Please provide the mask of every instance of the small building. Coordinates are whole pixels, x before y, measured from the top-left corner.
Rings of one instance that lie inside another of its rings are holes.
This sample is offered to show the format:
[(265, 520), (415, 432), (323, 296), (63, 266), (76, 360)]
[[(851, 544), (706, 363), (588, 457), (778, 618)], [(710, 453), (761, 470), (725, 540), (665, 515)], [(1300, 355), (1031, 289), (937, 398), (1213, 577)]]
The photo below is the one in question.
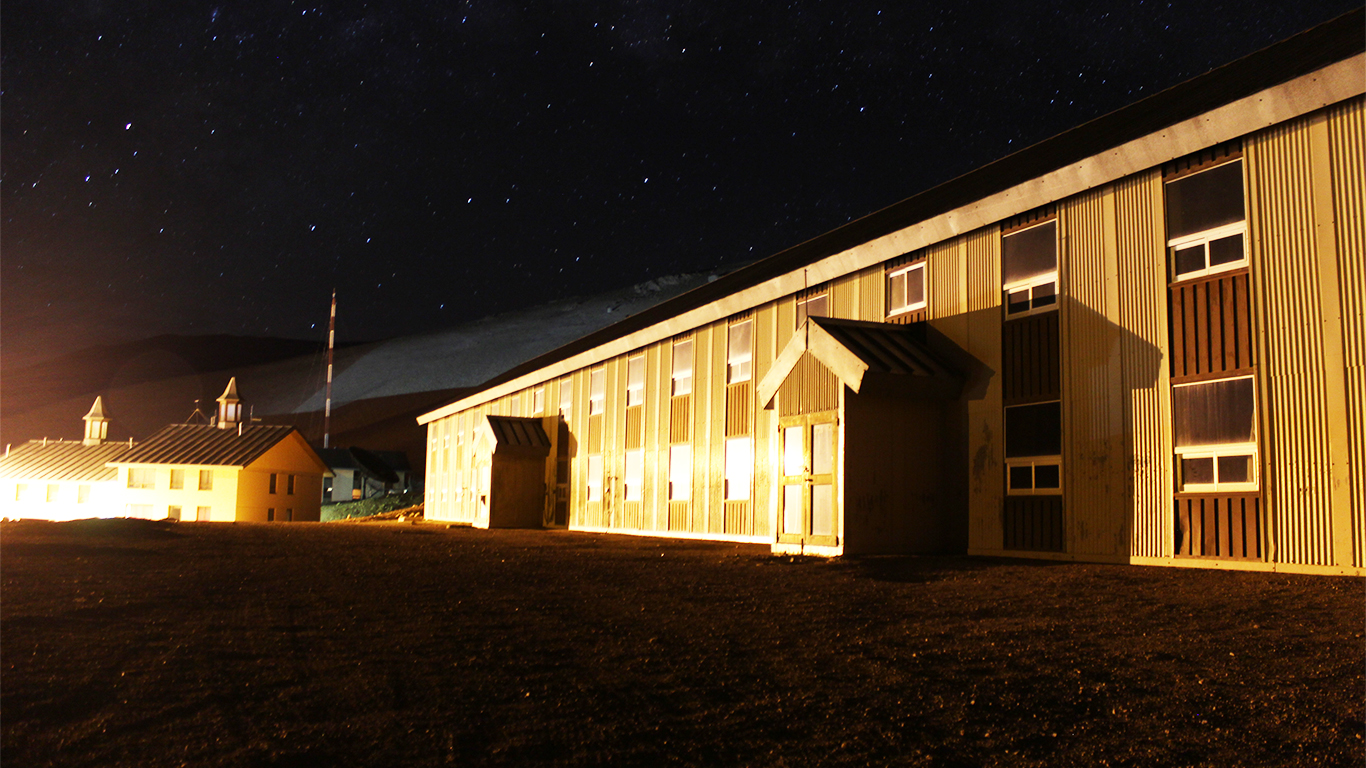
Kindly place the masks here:
[(316, 451), (332, 473), (332, 477), (324, 478), (322, 503), (326, 504), (365, 499), (393, 492), (407, 492), (412, 490), (412, 472), (406, 456), (402, 451), (372, 451), (356, 447), (344, 448), (324, 448)]
[(472, 491), (476, 513), (472, 523), (476, 528), (540, 528), (548, 497), (547, 459), (552, 445), (540, 419), (497, 416), (487, 416), (476, 431), (473, 460), (475, 482)]
[(295, 427), (245, 424), (234, 377), (218, 400), (217, 415), (212, 424), (172, 424), (111, 460), (124, 506), (122, 514), (129, 517), (182, 520), (278, 522), (319, 521), (323, 477), (331, 472)]
[(1366, 132), (1366, 12), (1355, 11), (769, 257), (511, 369), (456, 401), (418, 417), (428, 427), (426, 518), (497, 524), (486, 492), (498, 484), (496, 420), (535, 418), (549, 439), (542, 473), (542, 525), (581, 530), (767, 543), (776, 551), (827, 555), (950, 550), (977, 555), (1333, 574), (1366, 574)]
[(97, 397), (91, 409), (85, 416), (85, 435), (82, 441), (58, 440), (33, 440), (6, 451), (0, 462), (0, 515), (10, 518), (65, 520), (118, 516), (123, 512), (117, 480), (118, 472), (107, 463), (132, 448), (132, 442), (107, 442), (109, 417), (101, 397)]

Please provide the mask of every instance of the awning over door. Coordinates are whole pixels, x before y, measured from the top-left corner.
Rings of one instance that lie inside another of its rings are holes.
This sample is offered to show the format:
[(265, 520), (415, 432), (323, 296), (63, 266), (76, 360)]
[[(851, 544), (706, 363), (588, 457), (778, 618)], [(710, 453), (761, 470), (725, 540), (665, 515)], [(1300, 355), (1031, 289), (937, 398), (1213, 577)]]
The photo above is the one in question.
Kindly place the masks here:
[(943, 398), (955, 398), (961, 393), (963, 376), (950, 368), (931, 348), (931, 335), (936, 333), (924, 323), (901, 325), (818, 317), (810, 317), (793, 335), (757, 388), (758, 401), (765, 408), (772, 408), (779, 390), (803, 357), (808, 354), (832, 372), (844, 386), (857, 394), (870, 385)]
[(489, 415), (479, 429), (491, 448), (491, 453), (501, 456), (506, 455), (541, 457), (548, 456), (551, 443), (540, 418), (530, 418), (499, 416)]

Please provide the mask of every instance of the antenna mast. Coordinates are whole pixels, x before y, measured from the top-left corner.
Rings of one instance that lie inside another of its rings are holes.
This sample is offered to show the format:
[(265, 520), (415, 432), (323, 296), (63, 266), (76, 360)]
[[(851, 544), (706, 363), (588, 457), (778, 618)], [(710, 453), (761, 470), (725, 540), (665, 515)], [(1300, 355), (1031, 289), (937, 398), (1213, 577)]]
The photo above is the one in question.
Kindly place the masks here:
[(335, 339), (336, 293), (335, 287), (332, 294), (329, 322), (328, 339), (325, 401), (323, 447), (328, 449), (330, 438), (330, 419), (332, 399), (333, 368)]

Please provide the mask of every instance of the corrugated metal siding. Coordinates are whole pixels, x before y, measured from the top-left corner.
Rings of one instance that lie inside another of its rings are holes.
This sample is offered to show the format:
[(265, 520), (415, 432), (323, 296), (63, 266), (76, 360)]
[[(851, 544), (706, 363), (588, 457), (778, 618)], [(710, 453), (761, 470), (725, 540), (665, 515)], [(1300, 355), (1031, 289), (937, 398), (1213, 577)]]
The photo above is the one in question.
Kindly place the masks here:
[(1130, 498), (1130, 555), (1142, 557), (1160, 557), (1172, 555), (1170, 395), (1166, 380), (1167, 319), (1164, 304), (1167, 291), (1161, 178), (1157, 171), (1125, 180), (1115, 187), (1120, 288), (1119, 293), (1123, 389), (1127, 397), (1126, 432), (1132, 491)]
[(729, 437), (751, 434), (752, 430), (752, 418), (755, 398), (753, 380), (726, 386), (726, 395), (725, 435)]
[(1062, 496), (1035, 496), (1006, 496), (1003, 506), (1003, 548), (1009, 550), (1064, 552), (1066, 536), (1064, 521)]
[(831, 282), (830, 289), (831, 317), (854, 319), (860, 319), (860, 294), (858, 273), (846, 275)]
[(1128, 474), (1122, 460), (1124, 432), (1120, 361), (1120, 328), (1118, 324), (1118, 257), (1115, 236), (1115, 201), (1110, 191), (1098, 191), (1073, 198), (1060, 208), (1059, 217), (1061, 235), (1060, 262), (1067, 263), (1066, 293), (1060, 304), (1062, 338), (1067, 339), (1063, 356), (1063, 486), (1066, 499), (1069, 551), (1078, 554), (1118, 554), (1126, 551), (1124, 510), (1129, 494)]
[(1059, 398), (1062, 390), (1062, 375), (1060, 355), (1060, 314), (1055, 311), (1009, 320), (1002, 325), (1002, 361), (1003, 399), (1007, 405)]
[(991, 550), (1002, 548), (1003, 449), (1002, 375), (1001, 288), (999, 265), (999, 232), (994, 226), (970, 234), (966, 239), (967, 271), (968, 334), (963, 347), (993, 373), (981, 398), (968, 400), (968, 436), (969, 486), (968, 490), (969, 548)]
[(1353, 564), (1358, 567), (1366, 566), (1366, 100), (1355, 99), (1329, 111), (1328, 121), (1333, 181), (1333, 202), (1342, 313), (1347, 414), (1349, 433), (1349, 465), (1351, 469), (1351, 523), (1353, 535)]
[(1171, 287), (1171, 375), (1177, 378), (1247, 369), (1257, 364), (1251, 316), (1249, 275), (1245, 271), (1181, 283)]
[(1312, 204), (1309, 135), (1302, 123), (1291, 123), (1256, 135), (1244, 146), (1248, 172), (1252, 268), (1260, 289), (1258, 316), (1268, 319), (1264, 327), (1266, 354), (1261, 377), (1269, 391), (1264, 392), (1262, 422), (1269, 432), (1262, 441), (1275, 548), (1271, 553), (1276, 562), (1321, 565), (1332, 563), (1328, 457), (1322, 326)]
[[(757, 408), (757, 403), (754, 409), (754, 423), (755, 457), (753, 495), (751, 507), (753, 515), (753, 536), (770, 536), (773, 529), (772, 521), (776, 515), (773, 488), (774, 480), (771, 471), (776, 454), (777, 427), (774, 410)], [(770, 370), (777, 352), (777, 340), (776, 325), (778, 317), (777, 304), (771, 303), (759, 308), (755, 313), (754, 368), (753, 381), (760, 381)]]
[(927, 262), (928, 300), (927, 313), (930, 320), (957, 321), (967, 312), (966, 291), (966, 271), (964, 267), (965, 254), (961, 238), (956, 238), (927, 248)]
[(806, 414), (838, 409), (840, 382), (834, 374), (808, 352), (803, 354), (792, 371), (779, 389), (779, 411), (782, 416)]
[(880, 322), (885, 319), (886, 293), (884, 270), (880, 265), (863, 270), (859, 277), (859, 302), (858, 319)]
[(1263, 555), (1260, 494), (1254, 492), (1243, 494), (1224, 494), (1181, 497), (1176, 500), (1176, 529), (1175, 555), (1182, 556), (1251, 560), (1259, 560)]

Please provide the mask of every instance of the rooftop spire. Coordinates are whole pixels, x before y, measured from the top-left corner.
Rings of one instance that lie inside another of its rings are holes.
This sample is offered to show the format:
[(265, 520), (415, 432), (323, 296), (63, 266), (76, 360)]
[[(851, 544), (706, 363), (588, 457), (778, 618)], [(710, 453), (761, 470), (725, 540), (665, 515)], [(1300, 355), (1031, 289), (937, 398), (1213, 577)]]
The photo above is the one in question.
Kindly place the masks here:
[(241, 399), (238, 394), (236, 380), (233, 376), (222, 395), (218, 398), (217, 425), (220, 429), (236, 429), (241, 422)]
[(90, 410), (83, 418), (85, 422), (85, 433), (83, 441), (84, 445), (97, 445), (102, 443), (107, 437), (109, 418), (105, 412), (101, 396), (97, 396)]

